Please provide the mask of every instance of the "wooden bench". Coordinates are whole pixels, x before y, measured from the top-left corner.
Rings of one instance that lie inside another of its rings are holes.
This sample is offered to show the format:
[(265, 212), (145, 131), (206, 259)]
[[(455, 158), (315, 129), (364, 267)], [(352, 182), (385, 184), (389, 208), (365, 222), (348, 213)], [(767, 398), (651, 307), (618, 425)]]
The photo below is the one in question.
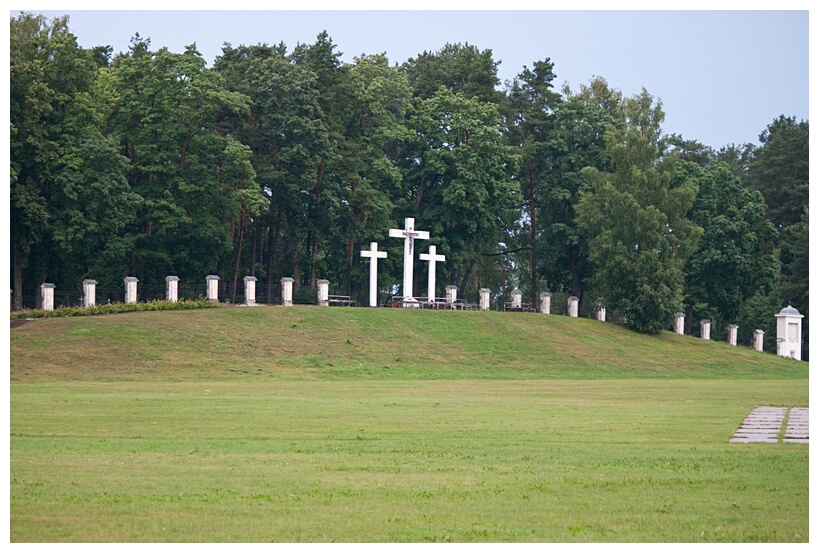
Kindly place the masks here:
[(348, 306), (348, 307), (356, 305), (356, 301), (352, 300), (350, 296), (334, 295), (328, 295), (328, 301), (329, 305)]

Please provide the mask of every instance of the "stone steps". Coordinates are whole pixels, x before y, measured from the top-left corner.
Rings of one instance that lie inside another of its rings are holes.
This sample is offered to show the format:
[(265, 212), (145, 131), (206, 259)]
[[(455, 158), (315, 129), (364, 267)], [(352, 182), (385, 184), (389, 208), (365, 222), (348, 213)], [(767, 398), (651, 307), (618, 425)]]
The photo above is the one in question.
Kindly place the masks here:
[[(809, 443), (809, 408), (797, 407), (790, 408), (784, 407), (757, 407), (752, 410), (728, 441), (732, 443), (780, 443), (779, 436), (785, 425), (783, 443)], [(787, 424), (784, 423), (787, 417)]]

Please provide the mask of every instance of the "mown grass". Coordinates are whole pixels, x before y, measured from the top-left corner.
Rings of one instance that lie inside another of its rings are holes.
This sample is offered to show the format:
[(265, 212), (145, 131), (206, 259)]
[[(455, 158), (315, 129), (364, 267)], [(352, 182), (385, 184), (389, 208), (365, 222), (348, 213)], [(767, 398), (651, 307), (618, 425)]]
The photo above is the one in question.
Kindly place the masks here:
[(12, 542), (99, 541), (132, 542), (359, 542), (456, 542), (808, 541), (808, 447), (796, 444), (728, 444), (728, 437), (756, 405), (808, 406), (807, 364), (681, 336), (638, 337), (616, 325), (557, 317), (503, 313), (455, 313), (303, 307), (148, 313), (36, 321), (11, 331), (10, 436), (10, 534)]
[(259, 378), (294, 379), (416, 379), (625, 378), (807, 378), (808, 365), (719, 343), (666, 333), (656, 336), (638, 335), (619, 325), (591, 320), (537, 314), (379, 309), (320, 308), (307, 306), (289, 308), (269, 307), (138, 313), (74, 319), (36, 320), (14, 331), (11, 336), (11, 380), (18, 381), (56, 378), (74, 380), (167, 380)]

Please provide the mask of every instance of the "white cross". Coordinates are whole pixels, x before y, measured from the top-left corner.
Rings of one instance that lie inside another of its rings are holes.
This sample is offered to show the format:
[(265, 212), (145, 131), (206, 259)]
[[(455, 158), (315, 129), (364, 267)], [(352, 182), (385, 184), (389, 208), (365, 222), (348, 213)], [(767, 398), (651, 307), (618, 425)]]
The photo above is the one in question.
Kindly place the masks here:
[(405, 242), (404, 249), (404, 272), (403, 289), (402, 293), (405, 302), (417, 302), (412, 296), (413, 288), (414, 239), (429, 239), (429, 231), (416, 231), (414, 228), (414, 218), (405, 218), (405, 229), (389, 229), (389, 236), (392, 237), (404, 238)]
[(428, 302), (434, 302), (435, 298), (436, 263), (437, 261), (445, 262), (445, 255), (436, 255), (436, 246), (432, 245), (429, 248), (429, 253), (419, 255), (420, 260), (429, 261), (428, 280)]
[(378, 246), (378, 242), (370, 242), (370, 250), (364, 250), (360, 252), (360, 257), (370, 258), (370, 300), (369, 304), (372, 308), (377, 306), (377, 270), (378, 258), (387, 258), (387, 252), (377, 251)]

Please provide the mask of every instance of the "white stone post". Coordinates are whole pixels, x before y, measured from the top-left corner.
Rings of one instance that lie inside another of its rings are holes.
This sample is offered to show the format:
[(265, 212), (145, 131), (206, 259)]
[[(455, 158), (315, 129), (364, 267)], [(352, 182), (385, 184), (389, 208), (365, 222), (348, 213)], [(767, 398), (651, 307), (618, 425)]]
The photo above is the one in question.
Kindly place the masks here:
[(293, 304), (292, 296), (293, 290), (293, 285), (294, 279), (290, 277), (284, 277), (281, 279), (282, 293), (282, 306), (292, 306)]
[(706, 340), (710, 340), (710, 329), (711, 321), (708, 319), (702, 319), (700, 323), (700, 337)]
[(547, 292), (542, 292), (540, 295), (540, 312), (543, 314), (550, 314), (551, 295)]
[(764, 331), (760, 329), (756, 329), (754, 332), (754, 349), (759, 352), (763, 352), (764, 348), (763, 344), (764, 340)]
[(135, 277), (127, 277), (124, 279), (125, 287), (125, 303), (130, 304), (137, 303), (137, 287), (138, 279)]
[(172, 302), (178, 302), (178, 287), (179, 277), (177, 276), (170, 275), (166, 277), (166, 300)]
[(87, 279), (83, 281), (83, 307), (88, 308), (94, 307), (96, 304), (96, 297), (95, 288), (98, 281)]
[(598, 303), (598, 305), (596, 309), (596, 317), (598, 321), (600, 321), (605, 322), (606, 318), (606, 309), (602, 304)]
[(781, 337), (777, 337), (776, 351), (776, 355), (779, 356), (787, 356), (783, 353), (785, 350), (785, 339)]
[(216, 275), (206, 275), (207, 293), (207, 300), (219, 303), (218, 302), (218, 291), (219, 277)]
[(490, 306), (490, 300), (491, 290), (487, 288), (481, 288), (479, 291), (479, 304), (480, 310), (489, 310)]
[(370, 246), (370, 250), (365, 250), (360, 252), (360, 257), (370, 258), (370, 276), (369, 303), (370, 307), (377, 307), (377, 292), (378, 288), (377, 281), (377, 274), (378, 258), (387, 258), (387, 252), (378, 252), (378, 242), (371, 242)]
[(54, 310), (54, 291), (56, 287), (53, 283), (42, 283), (40, 289), (41, 287), (41, 309), (45, 311), (50, 311)]
[(684, 327), (685, 315), (681, 312), (676, 313), (675, 328), (675, 332), (679, 334), (684, 334)]
[(737, 336), (738, 326), (734, 324), (730, 324), (727, 328), (728, 332), (728, 343), (733, 346), (737, 346)]
[(784, 308), (775, 316), (777, 320), (777, 340), (783, 339), (782, 346), (778, 351), (778, 356), (789, 357), (794, 359), (801, 360), (801, 340), (802, 320), (804, 316), (799, 313), (798, 310), (789, 305)]
[(428, 287), (427, 294), (428, 302), (435, 302), (435, 297), (436, 267), (438, 261), (445, 262), (445, 256), (443, 255), (437, 254), (436, 246), (430, 245), (428, 254), (420, 254), (419, 257), (421, 260), (429, 262), (428, 275)]
[(329, 306), (329, 287), (330, 281), (323, 279), (317, 281), (318, 288), (317, 291), (317, 302), (319, 306), (323, 306), (325, 307)]
[(405, 218), (405, 229), (389, 229), (389, 237), (404, 238), (404, 264), (403, 287), (402, 293), (403, 299), (403, 306), (408, 307), (413, 306), (418, 307), (418, 303), (413, 296), (413, 275), (414, 253), (414, 240), (419, 239), (429, 239), (429, 231), (417, 231), (414, 227), (414, 218)]
[(446, 302), (450, 307), (454, 308), (454, 305), (457, 299), (457, 294), (458, 288), (454, 285), (448, 285), (446, 288)]
[(245, 304), (249, 306), (256, 305), (255, 294), (255, 290), (257, 279), (255, 276), (245, 276), (243, 280), (245, 288)]
[(511, 309), (522, 309), (522, 293), (520, 289), (516, 288), (511, 292)]
[(570, 317), (578, 318), (578, 312), (579, 298), (575, 296), (570, 296), (568, 299), (568, 313)]

